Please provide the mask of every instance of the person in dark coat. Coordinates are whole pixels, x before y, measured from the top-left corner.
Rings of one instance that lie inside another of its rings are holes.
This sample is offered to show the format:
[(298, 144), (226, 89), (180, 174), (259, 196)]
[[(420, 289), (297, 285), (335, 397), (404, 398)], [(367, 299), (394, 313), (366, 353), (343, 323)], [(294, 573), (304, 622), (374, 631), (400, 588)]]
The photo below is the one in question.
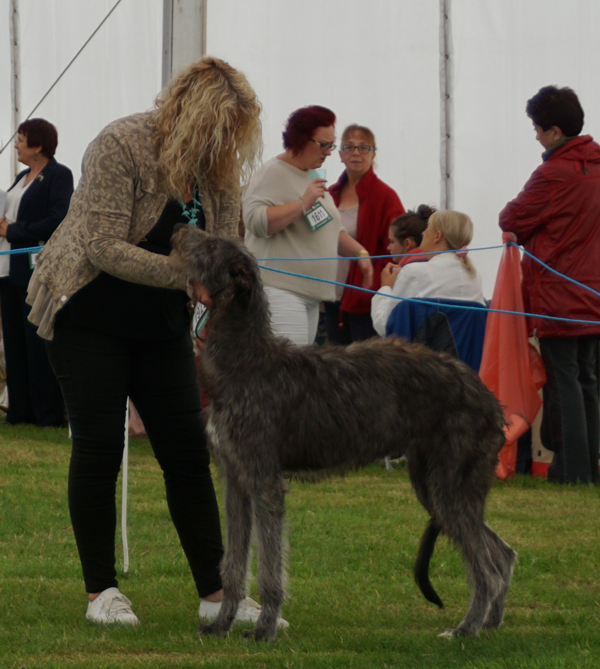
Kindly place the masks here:
[[(27, 288), (36, 260), (35, 252), (0, 257), (3, 261), (0, 271), (0, 296), (9, 400), (7, 424), (28, 423), (40, 426), (59, 426), (64, 424), (64, 406), (60, 388), (50, 364), (44, 342), (38, 335), (35, 328), (27, 319), (31, 308), (26, 303)], [(19, 161), (28, 167), (18, 175), (8, 192), (6, 212), (0, 219), (0, 237), (4, 237), (12, 249), (36, 247), (45, 244), (66, 215), (73, 190), (73, 177), (70, 169), (58, 163), (54, 157), (58, 141), (56, 128), (45, 119), (29, 119), (19, 126), (15, 146)]]
[[(600, 334), (600, 300), (584, 286), (600, 293), (600, 235), (598, 226), (600, 219), (600, 146), (588, 135), (581, 135), (584, 113), (576, 94), (572, 89), (546, 86), (528, 101), (526, 110), (533, 123), (537, 139), (545, 150), (542, 156), (543, 162), (534, 172), (517, 198), (508, 203), (500, 215), (500, 227), (505, 233), (503, 240), (511, 239), (522, 245), (533, 256), (569, 279), (557, 275), (528, 256), (523, 259), (523, 295), (525, 312), (593, 323), (562, 321), (528, 317), (529, 333), (538, 337), (548, 380), (544, 388), (544, 415), (542, 434), (545, 446), (555, 453), (548, 471), (548, 479), (564, 484), (599, 483), (600, 418), (597, 371)], [(585, 285), (575, 285), (569, 278)]]

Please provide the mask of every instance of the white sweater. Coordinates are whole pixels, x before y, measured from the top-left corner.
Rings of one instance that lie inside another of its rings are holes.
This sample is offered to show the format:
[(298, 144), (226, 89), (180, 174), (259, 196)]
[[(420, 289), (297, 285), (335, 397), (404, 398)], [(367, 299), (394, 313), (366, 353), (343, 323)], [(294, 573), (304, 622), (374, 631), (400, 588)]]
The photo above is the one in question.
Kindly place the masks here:
[(400, 269), (393, 288), (385, 286), (380, 288), (377, 294), (372, 297), (371, 312), (374, 328), (381, 336), (385, 336), (387, 322), (392, 311), (400, 300), (388, 296), (392, 295), (401, 298), (432, 298), (471, 301), (479, 302), (484, 305), (485, 301), (482, 291), (481, 279), (479, 275), (471, 276), (454, 253), (443, 253), (433, 256), (427, 262), (413, 262)]
[[(303, 195), (311, 180), (309, 172), (301, 170), (277, 158), (273, 158), (265, 163), (262, 168), (249, 183), (242, 198), (243, 218), (246, 230), (245, 243), (256, 258), (321, 258), (337, 256), (339, 235), (342, 229), (340, 215), (330, 194), (326, 191), (324, 197), (319, 200), (334, 219), (313, 233), (303, 215), (281, 231), (268, 236), (267, 208), (296, 200)], [(309, 279), (304, 279), (261, 269), (263, 284), (319, 300), (335, 300), (334, 285)], [(260, 263), (265, 266), (332, 281), (336, 281), (337, 259), (309, 261), (267, 261)]]

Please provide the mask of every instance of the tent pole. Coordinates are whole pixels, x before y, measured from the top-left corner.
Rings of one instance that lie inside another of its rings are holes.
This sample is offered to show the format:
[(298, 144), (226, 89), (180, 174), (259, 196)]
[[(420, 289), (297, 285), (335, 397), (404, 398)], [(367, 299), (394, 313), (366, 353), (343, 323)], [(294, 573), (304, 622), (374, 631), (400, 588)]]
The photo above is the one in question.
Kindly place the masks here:
[[(11, 60), (11, 87), (12, 109), (12, 118), (13, 128), (17, 129), (21, 121), (21, 70), (20, 47), (20, 25), (19, 0), (11, 0), (9, 10), (10, 14), (9, 18), (10, 38)], [(11, 181), (15, 178), (18, 172), (18, 163), (16, 153), (17, 152), (13, 151), (12, 164), (13, 172)]]
[(162, 86), (166, 86), (173, 72), (184, 66), (197, 60), (206, 53), (206, 12), (207, 0), (163, 0), (163, 48), (162, 71)]
[(453, 64), (452, 60), (453, 52), (451, 22), (451, 0), (440, 0), (440, 130), (441, 134), (440, 153), (441, 186), (440, 203), (441, 209), (451, 209), (454, 205), (454, 179), (453, 170), (454, 166), (453, 107)]
[(165, 88), (168, 83), (171, 76), (172, 68), (172, 38), (173, 16), (173, 4), (174, 0), (163, 0), (163, 38), (162, 61), (162, 88)]

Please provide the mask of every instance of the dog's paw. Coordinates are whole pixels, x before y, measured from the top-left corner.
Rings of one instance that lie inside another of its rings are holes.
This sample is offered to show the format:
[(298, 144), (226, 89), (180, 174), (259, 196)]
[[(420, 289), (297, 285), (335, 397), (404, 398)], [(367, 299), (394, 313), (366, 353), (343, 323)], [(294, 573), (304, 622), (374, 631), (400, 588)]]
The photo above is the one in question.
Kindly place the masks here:
[(214, 623), (208, 624), (201, 624), (198, 629), (197, 634), (200, 636), (206, 636), (210, 635), (219, 637), (223, 637), (227, 636), (229, 630), (224, 628), (221, 626)]
[(438, 634), (438, 638), (442, 638), (448, 640), (459, 637), (472, 637), (477, 636), (477, 633), (469, 631), (460, 627), (455, 628), (449, 628)]
[(454, 633), (454, 629), (447, 629), (442, 632), (438, 634), (438, 638), (441, 638), (449, 640), (453, 639), (455, 635)]
[(275, 638), (276, 634), (276, 630), (267, 630), (263, 628), (255, 628), (251, 630), (246, 630), (242, 631), (242, 636), (247, 639), (256, 641), (257, 642), (266, 642), (270, 641)]

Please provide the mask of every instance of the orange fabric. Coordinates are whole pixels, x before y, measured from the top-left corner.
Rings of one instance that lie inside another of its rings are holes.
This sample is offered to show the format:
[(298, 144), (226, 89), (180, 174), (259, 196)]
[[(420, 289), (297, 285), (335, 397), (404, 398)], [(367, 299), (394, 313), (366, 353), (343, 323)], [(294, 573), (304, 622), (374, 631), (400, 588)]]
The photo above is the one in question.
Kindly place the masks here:
[[(542, 404), (538, 392), (547, 379), (541, 357), (535, 348), (528, 343), (526, 317), (490, 312), (487, 320), (482, 359), (479, 374), (481, 379), (495, 395), (504, 409), (506, 442), (500, 453), (496, 473), (497, 478), (505, 479), (514, 476), (516, 469), (518, 438), (529, 429)], [(524, 312), (521, 285), (522, 277), (519, 251), (515, 245), (505, 247), (498, 271), (490, 309)]]
[(422, 252), (420, 246), (410, 251), (408, 255), (404, 255), (399, 261), (398, 266), (401, 268), (408, 264), (416, 261), (421, 262), (428, 261), (431, 257), (431, 255), (418, 255)]

